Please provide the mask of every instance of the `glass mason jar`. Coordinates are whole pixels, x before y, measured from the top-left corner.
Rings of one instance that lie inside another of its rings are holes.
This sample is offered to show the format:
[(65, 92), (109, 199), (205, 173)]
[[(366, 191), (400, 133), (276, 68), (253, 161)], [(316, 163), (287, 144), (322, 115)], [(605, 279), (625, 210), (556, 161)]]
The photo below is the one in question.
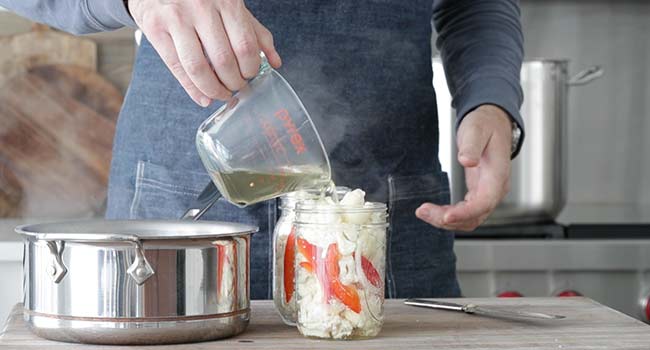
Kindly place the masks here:
[[(284, 323), (288, 325), (296, 325), (297, 315), (297, 307), (295, 295), (295, 231), (294, 227), (295, 215), (295, 204), (301, 201), (317, 199), (321, 191), (311, 190), (305, 191), (293, 192), (285, 195), (280, 198), (280, 206), (281, 214), (276, 224), (273, 235), (273, 297), (274, 303)], [(346, 193), (350, 190), (345, 187), (336, 187), (337, 195), (340, 199)]]
[(341, 205), (320, 205), (314, 201), (306, 201), (298, 204), (296, 210), (295, 232), (296, 238), (296, 289), (298, 310), (297, 327), (303, 336), (336, 339), (362, 339), (376, 336), (380, 332), (383, 322), (384, 284), (386, 257), (387, 222), (386, 205), (382, 203), (367, 203), (361, 207), (348, 207)]

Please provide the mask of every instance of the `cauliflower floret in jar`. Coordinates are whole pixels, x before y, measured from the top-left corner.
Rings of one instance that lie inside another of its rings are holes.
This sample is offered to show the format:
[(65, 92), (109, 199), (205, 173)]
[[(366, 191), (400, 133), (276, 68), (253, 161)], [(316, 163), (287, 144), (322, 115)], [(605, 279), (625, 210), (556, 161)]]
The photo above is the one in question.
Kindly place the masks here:
[(342, 232), (343, 230), (343, 237), (349, 241), (353, 242), (357, 242), (360, 230), (360, 227), (357, 225), (350, 224), (346, 225), (342, 225), (343, 227)]
[(337, 235), (333, 232), (325, 232), (324, 230), (330, 226), (320, 224), (303, 230), (302, 235), (305, 240), (311, 244), (323, 248), (327, 248), (330, 244), (335, 243), (337, 239)]
[(345, 207), (350, 209), (349, 212), (342, 213), (342, 220), (347, 223), (356, 224), (363, 224), (368, 222), (371, 213), (367, 211), (357, 211), (352, 208), (364, 208), (365, 200), (365, 192), (359, 189), (355, 190), (347, 193), (340, 202), (341, 206)]
[(343, 222), (342, 217), (335, 210), (331, 210), (324, 213), (314, 214), (306, 214), (306, 219), (316, 224), (338, 224)]
[(339, 202), (341, 206), (350, 207), (363, 207), (365, 203), (365, 191), (358, 189), (349, 192), (345, 194), (343, 198)]
[[(298, 327), (302, 335), (338, 339), (351, 339), (374, 336), (380, 331), (382, 323), (383, 292), (385, 264), (386, 206), (378, 203), (365, 203), (365, 193), (359, 189), (345, 195), (339, 205), (332, 205), (328, 201), (318, 200), (297, 207), (296, 234), (298, 238), (297, 251), (300, 267), (296, 284), (299, 308)], [(306, 292), (300, 292), (301, 288), (305, 288)], [(303, 273), (309, 278), (302, 278)], [(339, 221), (332, 220), (338, 216)], [(318, 290), (314, 290), (314, 286), (318, 286)]]
[(374, 262), (385, 258), (385, 234), (382, 238), (382, 234), (375, 229), (364, 229), (357, 244), (362, 247), (365, 257)]
[(354, 329), (354, 325), (347, 319), (340, 317), (345, 311), (347, 309), (345, 305), (333, 299), (330, 303), (330, 316), (327, 327), (330, 331), (332, 338), (337, 339), (342, 339), (351, 335)]
[(340, 271), (339, 277), (342, 284), (348, 285), (354, 283), (358, 281), (356, 274), (356, 266), (353, 257), (350, 255), (340, 259), (338, 263)]
[(322, 300), (323, 298), (322, 292), (318, 282), (315, 277), (305, 273), (301, 273), (298, 281), (296, 282), (300, 283), (301, 287), (298, 292), (300, 298), (317, 300)]
[(343, 316), (346, 319), (355, 327), (361, 327), (363, 324), (363, 319), (362, 315), (354, 312), (350, 310), (345, 310)]
[[(372, 212), (369, 219), (369, 223), (374, 224), (382, 224), (386, 222), (386, 213), (384, 212)], [(367, 203), (363, 206), (366, 208), (371, 208), (371, 203)]]
[(357, 246), (357, 240), (358, 236), (357, 231), (359, 230), (349, 225), (345, 225), (342, 229), (342, 233), (336, 236), (336, 244), (337, 242), (339, 252), (343, 255), (350, 255), (356, 250)]
[[(320, 207), (337, 208), (338, 202), (329, 197), (323, 197), (321, 191), (316, 190), (293, 192), (280, 197), (280, 205), (281, 215), (277, 222), (273, 235), (274, 246), (273, 275), (273, 297), (275, 305), (283, 321), (289, 325), (295, 325), (298, 315), (296, 299), (298, 294), (295, 289), (296, 253), (294, 224), (295, 218), (295, 207), (297, 203), (311, 203)], [(320, 246), (326, 247), (335, 241), (337, 234), (323, 235), (323, 230), (315, 230), (310, 238)], [(321, 221), (325, 225), (336, 224), (342, 222), (340, 215), (336, 210), (331, 210), (328, 215), (313, 215), (311, 219)], [(350, 189), (343, 187), (336, 187), (337, 198), (342, 198)], [(353, 246), (346, 249), (354, 249)]]

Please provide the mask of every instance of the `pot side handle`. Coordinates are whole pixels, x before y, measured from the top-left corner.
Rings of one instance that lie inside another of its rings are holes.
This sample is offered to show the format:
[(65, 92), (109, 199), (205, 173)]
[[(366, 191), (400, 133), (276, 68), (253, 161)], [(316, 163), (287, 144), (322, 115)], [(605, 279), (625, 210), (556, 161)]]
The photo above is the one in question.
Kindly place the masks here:
[(597, 65), (586, 68), (572, 77), (567, 83), (568, 86), (578, 86), (585, 85), (603, 76), (604, 72), (601, 66)]
[[(155, 274), (154, 269), (148, 261), (144, 253), (144, 248), (138, 236), (125, 234), (124, 235), (108, 234), (77, 234), (73, 235), (67, 234), (45, 233), (36, 236), (37, 240), (46, 241), (53, 258), (53, 268), (56, 273), (50, 273), (53, 277), (54, 283), (58, 283), (64, 278), (67, 273), (67, 269), (63, 263), (61, 256), (63, 249), (63, 242), (81, 242), (92, 243), (115, 242), (117, 241), (130, 243), (134, 246), (135, 254), (134, 260), (127, 270), (127, 272), (138, 285), (142, 285), (146, 280)], [(60, 242), (58, 244), (61, 248), (57, 248), (56, 242)]]

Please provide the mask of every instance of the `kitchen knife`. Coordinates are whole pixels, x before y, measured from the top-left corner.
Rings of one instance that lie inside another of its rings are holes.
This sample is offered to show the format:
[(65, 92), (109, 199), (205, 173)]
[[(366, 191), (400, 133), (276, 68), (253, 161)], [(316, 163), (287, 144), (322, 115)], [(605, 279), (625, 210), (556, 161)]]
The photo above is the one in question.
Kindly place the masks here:
[(501, 309), (499, 308), (478, 306), (474, 304), (459, 304), (448, 302), (418, 299), (407, 299), (404, 303), (412, 306), (446, 310), (464, 312), (470, 314), (475, 314), (493, 317), (503, 318), (518, 319), (556, 320), (562, 319), (566, 316), (547, 314), (543, 313)]

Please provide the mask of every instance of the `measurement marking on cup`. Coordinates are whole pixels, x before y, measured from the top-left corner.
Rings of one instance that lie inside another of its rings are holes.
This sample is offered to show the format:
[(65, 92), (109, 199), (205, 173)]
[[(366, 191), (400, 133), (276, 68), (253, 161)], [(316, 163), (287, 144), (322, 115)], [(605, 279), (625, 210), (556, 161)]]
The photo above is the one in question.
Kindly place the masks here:
[(283, 125), (289, 134), (290, 136), (290, 141), (297, 155), (306, 152), (306, 147), (303, 139), (291, 117), (288, 111), (284, 108), (277, 111), (274, 115), (279, 119), (283, 121)]
[(273, 126), (269, 122), (265, 120), (261, 120), (261, 125), (264, 131), (263, 132), (267, 139), (269, 145), (273, 151), (274, 156), (278, 162), (277, 155), (280, 154), (284, 154), (286, 157), (286, 150), (280, 141), (277, 132)]

